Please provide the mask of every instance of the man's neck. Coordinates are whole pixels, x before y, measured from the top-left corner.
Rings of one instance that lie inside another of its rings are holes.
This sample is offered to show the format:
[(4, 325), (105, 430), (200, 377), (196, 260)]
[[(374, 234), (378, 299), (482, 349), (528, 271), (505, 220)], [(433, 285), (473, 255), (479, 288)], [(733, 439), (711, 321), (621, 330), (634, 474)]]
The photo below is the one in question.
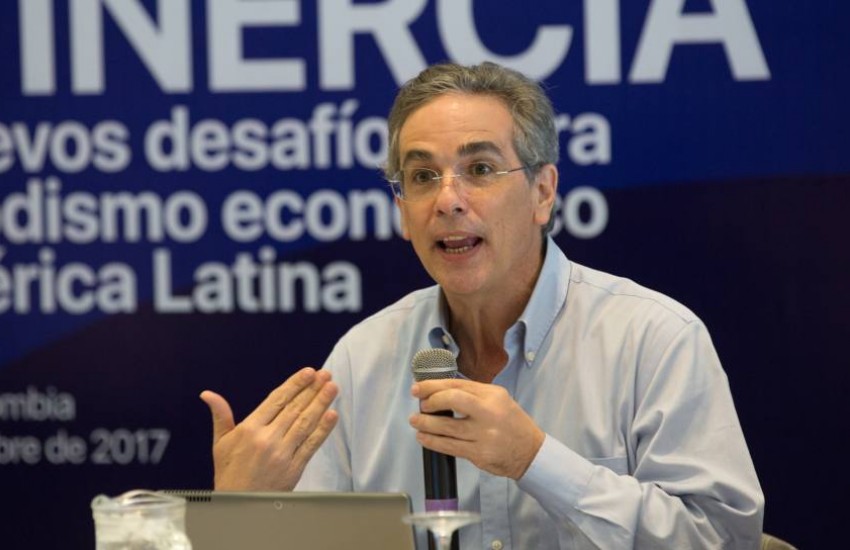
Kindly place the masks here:
[(507, 308), (491, 305), (475, 308), (454, 307), (450, 306), (450, 330), (461, 350), (458, 359), (460, 372), (472, 380), (483, 382), (491, 382), (504, 367), (508, 358), (504, 348), (504, 337), (506, 332), (516, 321), (522, 312), (522, 308)]
[(532, 279), (524, 282), (518, 281), (516, 285), (485, 296), (446, 296), (449, 329), (460, 349), (460, 354), (458, 359), (460, 372), (472, 380), (490, 383), (506, 365), (508, 358), (504, 348), (505, 333), (516, 323), (528, 304), (542, 268), (543, 257)]

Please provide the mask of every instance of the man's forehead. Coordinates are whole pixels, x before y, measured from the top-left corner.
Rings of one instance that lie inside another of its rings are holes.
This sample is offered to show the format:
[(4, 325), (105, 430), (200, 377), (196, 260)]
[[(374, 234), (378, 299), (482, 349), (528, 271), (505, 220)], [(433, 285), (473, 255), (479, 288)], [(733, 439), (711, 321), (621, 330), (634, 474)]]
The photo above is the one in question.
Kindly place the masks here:
[[(399, 138), (403, 139), (407, 129), (413, 124), (418, 126), (423, 123), (421, 116), (426, 118), (426, 124), (434, 119), (435, 112), (439, 118), (441, 113), (453, 113), (447, 129), (452, 129), (456, 125), (462, 127), (471, 126), (471, 130), (480, 124), (482, 130), (499, 134), (506, 132), (512, 136), (515, 128), (515, 120), (508, 105), (500, 98), (485, 94), (447, 92), (439, 95), (414, 108), (404, 119), (399, 128)], [(462, 114), (468, 114), (470, 118), (464, 119)], [(461, 112), (461, 116), (456, 115)]]
[(430, 160), (437, 156), (453, 155), (459, 159), (477, 154), (488, 154), (507, 159), (513, 156), (515, 123), (510, 111), (500, 98), (485, 94), (455, 93), (451, 92), (439, 95), (414, 109), (400, 126), (398, 137), (398, 148), (402, 164), (411, 160)]

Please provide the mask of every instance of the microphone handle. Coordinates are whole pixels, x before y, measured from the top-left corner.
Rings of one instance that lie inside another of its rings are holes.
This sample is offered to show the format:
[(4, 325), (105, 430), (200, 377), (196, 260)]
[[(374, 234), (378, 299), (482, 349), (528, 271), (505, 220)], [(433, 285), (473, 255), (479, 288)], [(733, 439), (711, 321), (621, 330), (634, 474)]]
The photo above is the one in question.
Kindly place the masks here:
[[(423, 448), (423, 458), (425, 485), (425, 505), (426, 511), (435, 511), (439, 510), (458, 511), (456, 462), (455, 457)], [(459, 533), (455, 532), (452, 537), (452, 543), (451, 550), (459, 550)], [(429, 550), (436, 550), (436, 545), (433, 536), (429, 535), (428, 540)], [(432, 414), (453, 417), (452, 411), (441, 411)]]
[(423, 461), (425, 472), (426, 486), (425, 484), (426, 511), (449, 510), (458, 511), (456, 471), (455, 457), (432, 451), (428, 449), (423, 449)]

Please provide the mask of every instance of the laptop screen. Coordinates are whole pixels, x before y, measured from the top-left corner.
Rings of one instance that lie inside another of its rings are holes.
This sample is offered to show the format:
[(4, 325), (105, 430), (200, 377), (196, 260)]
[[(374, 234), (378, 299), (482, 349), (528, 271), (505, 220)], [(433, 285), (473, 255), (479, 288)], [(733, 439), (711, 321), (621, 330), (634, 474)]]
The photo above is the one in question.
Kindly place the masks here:
[(412, 528), (402, 522), (402, 517), (411, 511), (409, 496), (397, 493), (319, 493), (297, 492), (229, 492), (169, 490), (163, 492), (184, 497), (187, 501), (186, 530), (194, 550), (274, 550), (309, 549), (313, 550), (372, 549), (414, 550), (415, 546)]

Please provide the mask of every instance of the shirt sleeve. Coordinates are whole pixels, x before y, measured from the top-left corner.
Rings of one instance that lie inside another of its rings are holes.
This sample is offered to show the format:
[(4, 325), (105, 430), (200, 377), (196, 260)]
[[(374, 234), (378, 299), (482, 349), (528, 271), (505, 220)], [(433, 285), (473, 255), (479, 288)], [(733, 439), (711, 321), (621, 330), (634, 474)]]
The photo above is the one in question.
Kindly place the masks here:
[(687, 323), (670, 342), (656, 366), (638, 366), (634, 418), (626, 428), (630, 451), (625, 472), (617, 472), (606, 465), (581, 456), (549, 434), (525, 475), (518, 482), (519, 488), (534, 497), (557, 523), (561, 546), (635, 548), (759, 548), (765, 503), (737, 416), (726, 377), (706, 330), (699, 321)]

